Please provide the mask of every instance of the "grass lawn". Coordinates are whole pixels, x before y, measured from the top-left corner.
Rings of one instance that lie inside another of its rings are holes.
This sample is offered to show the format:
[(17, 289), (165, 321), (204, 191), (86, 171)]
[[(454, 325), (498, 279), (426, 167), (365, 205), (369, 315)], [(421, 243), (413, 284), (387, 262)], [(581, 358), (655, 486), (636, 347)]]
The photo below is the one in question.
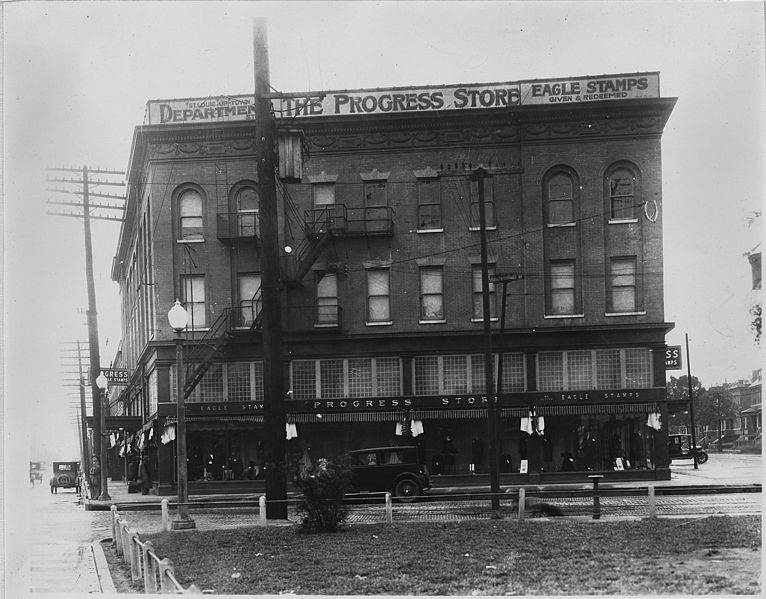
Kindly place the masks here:
[(601, 594), (760, 594), (761, 518), (754, 516), (623, 521), (516, 520), (353, 525), (340, 533), (302, 534), (294, 527), (251, 527), (233, 530), (172, 532), (149, 536), (158, 555), (172, 559), (179, 581), (222, 594), (276, 594), (280, 593), (361, 595), (380, 594), (481, 595), (522, 594), (570, 595)]

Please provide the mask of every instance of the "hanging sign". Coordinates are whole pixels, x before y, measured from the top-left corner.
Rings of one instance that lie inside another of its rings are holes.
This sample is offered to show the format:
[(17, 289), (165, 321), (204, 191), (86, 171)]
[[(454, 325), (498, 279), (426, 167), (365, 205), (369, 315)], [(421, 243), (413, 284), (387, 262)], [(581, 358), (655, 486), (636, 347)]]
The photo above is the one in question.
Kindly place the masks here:
[(681, 346), (667, 346), (665, 352), (665, 370), (683, 370), (682, 361), (682, 351)]

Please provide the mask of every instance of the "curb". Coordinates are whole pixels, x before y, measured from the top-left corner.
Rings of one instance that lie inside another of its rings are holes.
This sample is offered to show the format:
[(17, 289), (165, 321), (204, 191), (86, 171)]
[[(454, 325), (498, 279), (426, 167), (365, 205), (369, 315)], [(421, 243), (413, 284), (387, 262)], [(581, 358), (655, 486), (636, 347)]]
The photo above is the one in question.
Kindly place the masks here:
[(112, 594), (117, 592), (111, 575), (101, 543), (106, 542), (110, 542), (112, 538), (107, 538), (97, 542), (91, 542), (91, 548), (97, 576), (102, 594)]

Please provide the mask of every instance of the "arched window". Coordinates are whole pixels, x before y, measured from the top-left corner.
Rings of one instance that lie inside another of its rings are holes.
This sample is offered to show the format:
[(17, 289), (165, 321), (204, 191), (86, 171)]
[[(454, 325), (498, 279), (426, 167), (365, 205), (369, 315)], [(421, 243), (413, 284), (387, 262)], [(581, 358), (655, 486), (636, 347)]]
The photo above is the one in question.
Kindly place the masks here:
[(579, 188), (574, 174), (567, 169), (560, 167), (551, 171), (544, 179), (543, 188), (544, 200), (547, 212), (547, 225), (561, 225), (574, 223), (576, 219), (575, 210), (575, 204), (579, 195)]
[(245, 186), (238, 190), (236, 194), (236, 201), (237, 221), (238, 235), (242, 237), (254, 236), (258, 234), (259, 230), (258, 216), (259, 206), (259, 199), (258, 194), (255, 188), (250, 186)]
[(190, 241), (203, 240), (203, 204), (202, 197), (198, 191), (189, 189), (183, 192), (180, 196), (178, 201), (179, 211), (179, 240), (184, 241)]
[(612, 169), (607, 176), (608, 209), (609, 219), (617, 221), (632, 220), (636, 219), (636, 210), (640, 203), (638, 187), (639, 182), (633, 169), (625, 165), (621, 165)]

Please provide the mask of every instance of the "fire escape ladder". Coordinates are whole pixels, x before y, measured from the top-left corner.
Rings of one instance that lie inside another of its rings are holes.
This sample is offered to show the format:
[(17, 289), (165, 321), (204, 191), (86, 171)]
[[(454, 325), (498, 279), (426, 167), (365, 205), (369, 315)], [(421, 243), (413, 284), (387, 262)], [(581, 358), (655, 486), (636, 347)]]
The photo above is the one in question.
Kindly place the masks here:
[(226, 308), (201, 338), (186, 347), (191, 347), (184, 356), (184, 362), (189, 365), (186, 371), (184, 390), (184, 399), (190, 395), (206, 374), (215, 359), (219, 354), (228, 340), (232, 326), (232, 309)]

